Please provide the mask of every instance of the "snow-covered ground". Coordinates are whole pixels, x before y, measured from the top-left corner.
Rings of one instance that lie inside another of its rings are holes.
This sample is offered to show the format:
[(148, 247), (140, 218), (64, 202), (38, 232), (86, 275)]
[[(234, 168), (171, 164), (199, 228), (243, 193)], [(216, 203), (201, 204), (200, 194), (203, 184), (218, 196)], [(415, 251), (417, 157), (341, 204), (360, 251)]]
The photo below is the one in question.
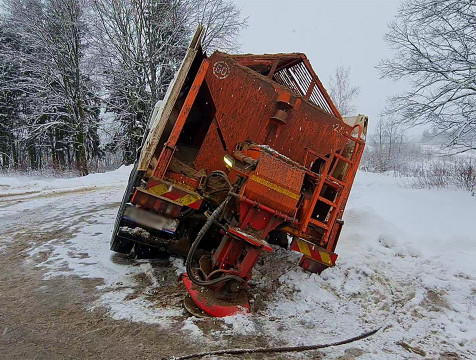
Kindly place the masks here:
[[(86, 309), (104, 308), (112, 318), (154, 324), (161, 327), (179, 329), (190, 343), (195, 343), (199, 349), (233, 346), (233, 337), (262, 337), (270, 346), (324, 343), (345, 339), (382, 326), (376, 335), (365, 340), (319, 353), (326, 358), (393, 359), (450, 357), (456, 354), (461, 358), (476, 358), (476, 198), (463, 191), (412, 189), (405, 187), (397, 177), (358, 172), (344, 218), (345, 224), (337, 249), (339, 257), (336, 267), (325, 271), (319, 276), (305, 272), (296, 265), (300, 255), (277, 248), (257, 265), (253, 281), (253, 313), (222, 319), (200, 319), (186, 315), (179, 304), (184, 290), (177, 281), (177, 274), (184, 270), (182, 259), (130, 261), (112, 254), (109, 249), (109, 240), (117, 209), (131, 168), (124, 167), (112, 172), (71, 179), (0, 178), (0, 224), (7, 234), (34, 232), (25, 261), (45, 271), (44, 279), (61, 276), (104, 279), (98, 289), (99, 297), (95, 303), (87, 304)], [(0, 254), (10, 245), (11, 236), (0, 237)], [(291, 354), (289, 358), (309, 358), (304, 354)], [(23, 229), (19, 226), (29, 222), (31, 226)]]

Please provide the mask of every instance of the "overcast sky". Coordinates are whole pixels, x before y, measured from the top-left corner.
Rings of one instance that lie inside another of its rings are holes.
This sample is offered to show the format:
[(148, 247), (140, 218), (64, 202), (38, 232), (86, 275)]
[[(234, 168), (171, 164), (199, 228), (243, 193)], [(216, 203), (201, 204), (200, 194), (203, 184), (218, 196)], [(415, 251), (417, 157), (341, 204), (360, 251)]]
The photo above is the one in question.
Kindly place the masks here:
[(241, 45), (240, 52), (252, 53), (301, 52), (306, 54), (320, 79), (327, 86), (331, 73), (339, 66), (350, 67), (351, 83), (360, 87), (360, 95), (355, 101), (357, 112), (369, 115), (371, 124), (375, 124), (388, 96), (403, 90), (403, 85), (399, 85), (399, 90), (391, 80), (381, 80), (375, 67), (382, 58), (390, 56), (391, 53), (383, 39), (388, 23), (392, 21), (402, 0), (266, 0), (234, 0), (242, 10), (242, 15), (248, 18), (248, 27), (241, 32), (240, 41)]

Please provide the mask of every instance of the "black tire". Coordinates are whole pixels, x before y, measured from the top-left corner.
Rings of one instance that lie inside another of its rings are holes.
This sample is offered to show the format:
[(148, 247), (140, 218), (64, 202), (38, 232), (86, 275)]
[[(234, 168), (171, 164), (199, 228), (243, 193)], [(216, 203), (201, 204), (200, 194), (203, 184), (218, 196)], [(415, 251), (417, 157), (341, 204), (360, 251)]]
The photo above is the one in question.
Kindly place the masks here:
[(119, 236), (118, 235), (119, 229), (121, 225), (121, 221), (125, 210), (126, 205), (129, 201), (136, 184), (138, 172), (137, 171), (137, 163), (133, 169), (131, 173), (129, 178), (128, 185), (125, 192), (119, 209), (116, 218), (113, 232), (112, 237), (110, 243), (110, 249), (113, 251), (125, 254), (129, 254), (132, 249), (134, 242)]
[(133, 192), (140, 182), (144, 173), (143, 171), (137, 171), (137, 167), (139, 162), (140, 154), (146, 138), (147, 138), (148, 130), (144, 135), (141, 145), (137, 153), (137, 157), (131, 172), (129, 176), (129, 181), (120, 206), (116, 216), (116, 220), (114, 224), (114, 228), (109, 246), (110, 250), (123, 254), (129, 254), (131, 251), (135, 243), (132, 241), (118, 236), (119, 230), (126, 205), (130, 200)]
[(134, 242), (116, 235), (111, 239), (110, 246), (110, 250), (114, 251), (115, 252), (125, 254), (129, 254), (131, 251), (135, 243)]
[(145, 244), (135, 243), (132, 254), (136, 259), (161, 259), (168, 258), (168, 254), (164, 252), (157, 248), (146, 245)]
[(125, 210), (126, 204), (129, 202), (133, 192), (139, 184), (141, 179), (144, 172), (143, 171), (139, 172), (137, 169), (141, 151), (148, 134), (148, 130), (144, 135), (141, 146), (138, 150), (137, 157), (133, 168), (129, 177), (128, 184), (125, 192), (119, 209), (117, 214), (113, 231), (110, 243), (110, 250), (120, 253), (129, 254), (133, 247), (135, 242), (132, 241), (119, 236), (118, 235), (119, 229), (121, 225), (121, 221)]

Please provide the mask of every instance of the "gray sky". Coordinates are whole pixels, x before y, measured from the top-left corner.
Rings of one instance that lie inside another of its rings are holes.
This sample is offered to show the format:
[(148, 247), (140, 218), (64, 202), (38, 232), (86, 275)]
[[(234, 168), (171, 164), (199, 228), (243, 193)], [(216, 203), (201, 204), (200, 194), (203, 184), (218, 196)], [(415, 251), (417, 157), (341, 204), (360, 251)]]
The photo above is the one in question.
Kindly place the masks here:
[(360, 94), (354, 102), (358, 113), (369, 115), (372, 129), (384, 107), (387, 97), (402, 90), (403, 86), (398, 86), (389, 80), (381, 80), (375, 67), (382, 58), (390, 56), (391, 53), (383, 39), (388, 24), (393, 19), (402, 0), (294, 0), (234, 0), (242, 10), (242, 15), (248, 18), (248, 28), (242, 31), (239, 41), (241, 45), (240, 52), (252, 53), (302, 52), (307, 55), (315, 71), (325, 86), (329, 83), (330, 74), (339, 66), (350, 67), (351, 83), (360, 87)]

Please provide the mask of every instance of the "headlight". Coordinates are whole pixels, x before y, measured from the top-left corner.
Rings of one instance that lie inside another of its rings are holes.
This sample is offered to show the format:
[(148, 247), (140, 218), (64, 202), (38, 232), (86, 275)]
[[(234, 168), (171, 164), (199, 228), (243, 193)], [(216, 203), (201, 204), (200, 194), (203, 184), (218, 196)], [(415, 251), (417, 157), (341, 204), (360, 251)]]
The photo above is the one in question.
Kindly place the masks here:
[(224, 160), (225, 164), (228, 168), (232, 168), (234, 166), (235, 160), (233, 157), (227, 154), (227, 155), (224, 156)]

